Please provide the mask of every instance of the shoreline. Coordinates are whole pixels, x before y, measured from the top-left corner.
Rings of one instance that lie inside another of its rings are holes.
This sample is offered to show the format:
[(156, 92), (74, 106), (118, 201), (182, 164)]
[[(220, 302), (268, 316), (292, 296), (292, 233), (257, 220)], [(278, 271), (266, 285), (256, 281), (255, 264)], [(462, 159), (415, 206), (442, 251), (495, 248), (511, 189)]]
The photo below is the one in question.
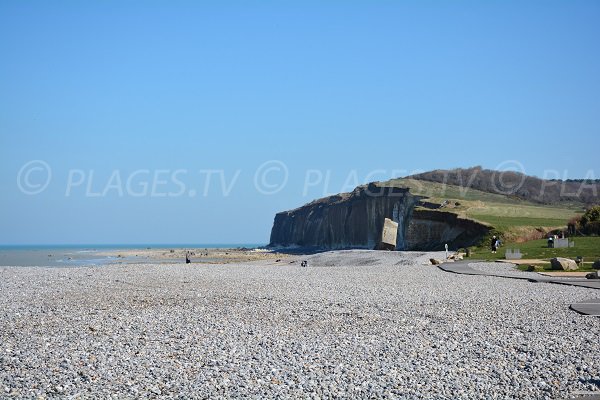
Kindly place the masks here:
[(146, 263), (185, 263), (185, 254), (188, 250), (193, 253), (192, 258), (192, 263), (225, 263), (266, 260), (286, 257), (286, 255), (271, 251), (246, 248), (212, 248), (208, 247), (166, 248), (150, 248), (86, 249), (65, 249), (59, 248), (14, 250), (0, 249), (0, 265), (5, 266), (34, 267), (67, 267), (72, 268), (80, 266)]

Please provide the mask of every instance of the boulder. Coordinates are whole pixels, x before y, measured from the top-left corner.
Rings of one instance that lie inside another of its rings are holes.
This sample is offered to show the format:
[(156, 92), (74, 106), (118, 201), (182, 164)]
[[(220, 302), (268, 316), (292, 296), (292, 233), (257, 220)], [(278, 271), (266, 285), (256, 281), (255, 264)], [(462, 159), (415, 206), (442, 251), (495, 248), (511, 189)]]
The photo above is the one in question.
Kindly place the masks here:
[(598, 272), (593, 272), (586, 274), (586, 278), (589, 279), (600, 279)]
[(578, 268), (577, 263), (573, 260), (565, 258), (557, 257), (558, 258), (553, 258), (551, 259), (551, 263), (552, 269), (569, 271), (570, 270), (577, 270)]
[(443, 262), (441, 260), (432, 258), (431, 257), (430, 262), (433, 265), (439, 265)]
[(592, 266), (593, 269), (600, 269), (600, 259), (596, 261), (595, 261)]

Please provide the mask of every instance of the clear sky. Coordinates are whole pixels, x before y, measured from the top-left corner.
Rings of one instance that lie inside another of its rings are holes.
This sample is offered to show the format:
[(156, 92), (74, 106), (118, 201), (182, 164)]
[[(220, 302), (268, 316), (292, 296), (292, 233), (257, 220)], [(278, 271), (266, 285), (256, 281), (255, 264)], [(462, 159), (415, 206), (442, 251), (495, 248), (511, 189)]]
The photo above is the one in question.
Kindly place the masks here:
[(267, 243), (274, 214), (324, 195), (352, 189), (356, 184), (432, 169), (481, 165), (490, 169), (521, 165), (527, 174), (550, 177), (600, 177), (600, 1), (215, 1), (211, 2), (183, 1), (3, 1), (0, 5), (0, 244), (73, 243)]

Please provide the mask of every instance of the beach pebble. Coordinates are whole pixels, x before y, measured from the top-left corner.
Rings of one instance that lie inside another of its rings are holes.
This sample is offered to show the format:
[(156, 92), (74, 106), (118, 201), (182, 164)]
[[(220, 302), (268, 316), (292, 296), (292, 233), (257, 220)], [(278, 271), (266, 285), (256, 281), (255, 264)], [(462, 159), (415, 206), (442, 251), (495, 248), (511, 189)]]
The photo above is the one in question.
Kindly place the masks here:
[[(285, 264), (262, 261), (225, 265), (139, 264), (68, 268), (4, 267), (0, 284), (0, 385), (3, 395), (24, 398), (88, 397), (101, 398), (159, 397), (164, 398), (411, 398), (468, 399), (491, 398), (567, 398), (574, 392), (600, 392), (600, 352), (595, 351), (600, 318), (582, 316), (569, 310), (569, 304), (600, 296), (597, 290), (501, 278), (447, 273), (434, 266), (422, 267), (430, 258), (443, 259), (443, 253), (356, 251), (329, 252), (289, 259)], [(481, 263), (471, 267), (528, 276), (508, 265)], [(299, 266), (306, 259), (311, 268)]]

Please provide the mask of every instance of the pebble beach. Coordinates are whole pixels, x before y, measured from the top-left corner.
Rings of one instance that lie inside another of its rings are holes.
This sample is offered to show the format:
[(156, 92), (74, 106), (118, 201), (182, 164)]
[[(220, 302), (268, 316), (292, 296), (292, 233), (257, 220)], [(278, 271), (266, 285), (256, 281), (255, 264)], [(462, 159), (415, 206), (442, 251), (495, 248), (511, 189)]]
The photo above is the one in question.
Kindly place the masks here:
[[(600, 393), (600, 352), (598, 348), (600, 318), (580, 315), (570, 310), (569, 304), (600, 296), (599, 290), (494, 277), (450, 274), (428, 264), (429, 257), (442, 258), (440, 253), (359, 251), (355, 250), (226, 264), (130, 264), (72, 268), (0, 267), (0, 398), (257, 398), (274, 398), (525, 399), (565, 399), (579, 393)], [(475, 269), (511, 268), (505, 265), (477, 263)], [(301, 260), (308, 260), (308, 267), (300, 267)]]

